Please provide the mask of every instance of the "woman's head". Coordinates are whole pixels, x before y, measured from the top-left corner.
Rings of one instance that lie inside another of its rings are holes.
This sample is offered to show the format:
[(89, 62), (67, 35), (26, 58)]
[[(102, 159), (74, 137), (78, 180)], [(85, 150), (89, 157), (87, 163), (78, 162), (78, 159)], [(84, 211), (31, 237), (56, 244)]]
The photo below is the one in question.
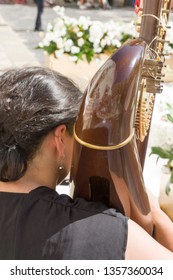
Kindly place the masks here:
[(45, 136), (56, 127), (62, 124), (66, 125), (68, 133), (72, 136), (73, 125), (77, 116), (82, 97), (82, 94), (76, 86), (69, 80), (65, 77), (54, 71), (46, 68), (38, 67), (28, 67), (20, 69), (10, 70), (0, 76), (0, 181), (14, 181), (20, 178), (25, 172), (27, 168), (27, 162), (32, 159)]

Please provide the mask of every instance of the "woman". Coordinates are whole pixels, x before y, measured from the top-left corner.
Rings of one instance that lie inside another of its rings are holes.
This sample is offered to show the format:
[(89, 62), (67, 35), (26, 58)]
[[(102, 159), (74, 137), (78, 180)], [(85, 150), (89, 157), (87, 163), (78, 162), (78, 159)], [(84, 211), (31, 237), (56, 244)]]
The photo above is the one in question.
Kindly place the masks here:
[[(65, 195), (58, 195), (55, 188), (65, 177), (69, 173), (73, 144), (73, 125), (77, 116), (82, 97), (81, 93), (70, 80), (51, 70), (39, 67), (27, 67), (22, 69), (8, 71), (0, 76), (0, 249), (0, 259), (134, 259), (173, 259), (173, 254), (157, 242), (135, 223), (113, 209), (108, 209), (104, 204), (93, 202), (88, 202), (81, 198), (73, 200)], [(159, 221), (160, 210), (155, 206), (154, 211), (155, 222)], [(172, 238), (172, 229), (169, 223), (167, 236)]]

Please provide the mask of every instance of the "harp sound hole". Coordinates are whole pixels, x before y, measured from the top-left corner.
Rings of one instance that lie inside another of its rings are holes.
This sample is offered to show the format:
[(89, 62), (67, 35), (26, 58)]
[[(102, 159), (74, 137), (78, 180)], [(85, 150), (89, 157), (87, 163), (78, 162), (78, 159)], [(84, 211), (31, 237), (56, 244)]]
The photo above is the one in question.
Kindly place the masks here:
[(108, 205), (109, 205), (110, 187), (109, 181), (106, 178), (98, 176), (93, 176), (89, 178), (90, 193), (90, 197), (92, 201), (99, 201), (104, 203)]

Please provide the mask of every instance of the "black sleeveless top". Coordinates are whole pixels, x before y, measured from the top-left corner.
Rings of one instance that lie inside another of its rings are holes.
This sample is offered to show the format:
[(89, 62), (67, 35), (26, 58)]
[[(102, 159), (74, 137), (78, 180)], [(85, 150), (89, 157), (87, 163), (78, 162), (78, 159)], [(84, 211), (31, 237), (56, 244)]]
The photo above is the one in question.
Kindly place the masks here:
[(127, 218), (121, 214), (117, 213), (115, 209), (109, 209), (104, 204), (95, 202), (89, 202), (81, 198), (72, 199), (66, 195), (60, 195), (55, 191), (47, 187), (39, 187), (28, 194), (20, 193), (12, 193), (0, 192), (0, 260), (11, 259), (38, 259), (81, 260), (103, 260), (124, 259), (127, 240)]

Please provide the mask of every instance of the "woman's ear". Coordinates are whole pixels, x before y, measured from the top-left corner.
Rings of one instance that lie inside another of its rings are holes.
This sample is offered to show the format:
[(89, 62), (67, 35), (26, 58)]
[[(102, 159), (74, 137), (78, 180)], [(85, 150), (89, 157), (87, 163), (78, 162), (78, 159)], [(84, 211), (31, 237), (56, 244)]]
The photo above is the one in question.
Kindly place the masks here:
[(57, 152), (58, 150), (58, 155), (60, 159), (64, 158), (65, 154), (64, 153), (65, 148), (64, 143), (64, 139), (66, 131), (66, 126), (64, 125), (59, 125), (61, 126), (57, 126), (54, 130), (54, 142), (56, 146)]

